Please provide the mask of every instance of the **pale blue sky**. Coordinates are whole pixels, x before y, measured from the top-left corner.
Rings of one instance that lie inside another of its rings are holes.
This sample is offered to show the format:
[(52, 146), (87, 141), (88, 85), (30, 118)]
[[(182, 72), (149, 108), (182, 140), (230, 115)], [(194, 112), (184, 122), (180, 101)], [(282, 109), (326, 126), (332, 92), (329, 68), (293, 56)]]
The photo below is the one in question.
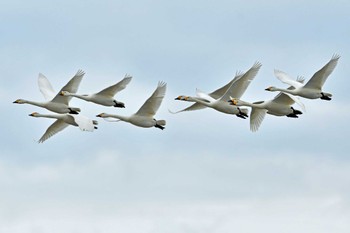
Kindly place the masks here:
[[(2, 130), (0, 148), (0, 232), (14, 233), (21, 232), (104, 232), (155, 232), (208, 232), (212, 233), (227, 232), (296, 232), (303, 233), (350, 232), (350, 173), (348, 116), (350, 112), (348, 87), (350, 30), (348, 26), (350, 5), (347, 1), (272, 1), (265, 1), (58, 1), (0, 1), (0, 8), (0, 98)], [(271, 99), (276, 93), (263, 91), (268, 85), (283, 86), (273, 75), (274, 68), (285, 71), (294, 77), (302, 75), (308, 79), (336, 53), (341, 55), (338, 65), (325, 84), (324, 90), (333, 94), (333, 101), (303, 100), (308, 111), (297, 119), (267, 116), (256, 134), (249, 131), (249, 120), (244, 120), (208, 109), (171, 115), (168, 110), (180, 110), (189, 104), (173, 100), (179, 94), (194, 95), (196, 87), (208, 93), (227, 83), (238, 70), (246, 71), (258, 60), (264, 65), (242, 99), (252, 101)], [(127, 88), (116, 96), (127, 105), (125, 109), (108, 108), (73, 99), (71, 104), (82, 108), (82, 114), (92, 117), (101, 112), (128, 114), (135, 112), (156, 87), (158, 81), (162, 80), (168, 83), (167, 93), (156, 117), (167, 120), (166, 130), (138, 128), (122, 122), (112, 123), (99, 119), (99, 129), (93, 133), (81, 132), (78, 128), (70, 127), (41, 144), (35, 143), (53, 121), (32, 118), (27, 115), (35, 111), (43, 113), (48, 111), (33, 106), (11, 104), (17, 98), (44, 100), (36, 85), (39, 71), (47, 76), (56, 90), (60, 89), (79, 69), (83, 69), (86, 73), (79, 89), (80, 94), (94, 92), (118, 81), (127, 73), (133, 75), (133, 79)]]

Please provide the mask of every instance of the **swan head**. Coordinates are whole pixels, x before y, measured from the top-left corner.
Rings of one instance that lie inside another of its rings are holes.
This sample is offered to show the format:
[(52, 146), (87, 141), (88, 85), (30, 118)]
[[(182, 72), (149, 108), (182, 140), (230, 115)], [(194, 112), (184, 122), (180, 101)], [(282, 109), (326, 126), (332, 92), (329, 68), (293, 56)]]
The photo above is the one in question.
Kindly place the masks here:
[(35, 117), (40, 114), (38, 112), (34, 112), (30, 114), (28, 115), (30, 116)]
[(67, 91), (61, 91), (60, 94), (62, 96), (69, 96), (70, 93)]
[(107, 114), (105, 113), (101, 113), (95, 116), (97, 117), (101, 117), (102, 118), (107, 117)]
[(190, 96), (179, 95), (181, 96), (179, 96), (176, 98), (174, 99), (177, 100), (188, 101), (189, 97)]
[(232, 105), (237, 105), (238, 103), (238, 99), (230, 97), (230, 100), (228, 100), (229, 104)]
[(26, 101), (22, 99), (18, 99), (16, 100), (12, 103), (22, 104), (26, 103)]
[(274, 91), (278, 91), (276, 87), (272, 86), (267, 87), (265, 90), (268, 91), (272, 91), (270, 92)]

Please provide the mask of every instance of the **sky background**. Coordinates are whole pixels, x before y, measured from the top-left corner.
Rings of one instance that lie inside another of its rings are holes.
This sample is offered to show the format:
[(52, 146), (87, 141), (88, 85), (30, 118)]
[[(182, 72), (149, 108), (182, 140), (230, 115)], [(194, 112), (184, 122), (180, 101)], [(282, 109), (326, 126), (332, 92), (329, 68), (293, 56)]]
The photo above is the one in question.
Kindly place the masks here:
[[(136, 233), (223, 233), (229, 232), (252, 233), (262, 232), (279, 233), (350, 232), (350, 211), (349, 104), (349, 23), (350, 2), (345, 1), (237, 1), (151, 1), (33, 1), (1, 0), (0, 5), (0, 105), (2, 109), (0, 143), (0, 232), (15, 233), (35, 232)], [(341, 55), (338, 65), (325, 84), (324, 90), (333, 94), (333, 101), (303, 100), (308, 111), (297, 119), (267, 115), (258, 132), (249, 132), (249, 121), (209, 109), (172, 115), (167, 111), (184, 109), (189, 104), (173, 100), (179, 95), (194, 95), (196, 87), (209, 93), (222, 86), (232, 79), (237, 71), (247, 71), (257, 60), (264, 64), (242, 98), (247, 101), (271, 100), (276, 94), (263, 90), (270, 85), (285, 86), (274, 77), (273, 70), (280, 69), (295, 77), (302, 74), (307, 79), (328, 62), (335, 53)], [(82, 108), (81, 114), (95, 119), (96, 114), (103, 112), (127, 115), (135, 113), (162, 80), (168, 83), (167, 93), (155, 118), (168, 120), (164, 131), (155, 128), (143, 129), (123, 122), (113, 123), (99, 119), (99, 129), (92, 133), (82, 132), (77, 127), (69, 127), (40, 145), (36, 142), (51, 123), (52, 119), (38, 119), (27, 116), (33, 112), (48, 113), (45, 109), (29, 105), (12, 105), (15, 99), (44, 100), (37, 86), (38, 72), (45, 74), (57, 92), (80, 68), (86, 72), (78, 92), (82, 94), (96, 92), (122, 79), (127, 72), (134, 78), (125, 90), (117, 94), (117, 99), (127, 104), (125, 109), (108, 108), (72, 98), (71, 105)]]

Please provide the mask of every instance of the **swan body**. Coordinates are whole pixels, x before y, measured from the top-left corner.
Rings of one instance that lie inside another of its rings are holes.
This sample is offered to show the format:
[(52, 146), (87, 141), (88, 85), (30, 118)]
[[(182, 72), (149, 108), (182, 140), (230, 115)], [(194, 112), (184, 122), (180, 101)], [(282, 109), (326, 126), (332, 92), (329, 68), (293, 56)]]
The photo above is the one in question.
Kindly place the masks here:
[(50, 83), (47, 78), (43, 75), (39, 73), (38, 82), (39, 88), (42, 93), (47, 101), (45, 102), (39, 102), (21, 99), (18, 99), (12, 103), (23, 104), (29, 104), (44, 108), (54, 112), (64, 114), (64, 113), (77, 114), (80, 112), (80, 108), (74, 107), (69, 107), (69, 102), (72, 97), (68, 96), (63, 96), (59, 94), (63, 91), (68, 91), (72, 93), (76, 92), (83, 77), (85, 73), (83, 71), (79, 70), (71, 80), (61, 89), (59, 93), (55, 95), (55, 93)]
[(116, 121), (122, 121), (127, 122), (140, 127), (147, 128), (154, 127), (159, 128), (163, 130), (165, 128), (166, 122), (165, 120), (157, 120), (153, 118), (159, 108), (163, 99), (165, 95), (166, 89), (166, 83), (162, 82), (159, 82), (157, 88), (136, 113), (130, 116), (123, 116), (114, 114), (100, 113), (95, 117), (108, 118), (114, 118), (119, 119)]
[(281, 81), (294, 87), (294, 89), (286, 89), (270, 86), (264, 90), (271, 91), (279, 91), (293, 95), (302, 97), (310, 99), (317, 99), (319, 98), (325, 100), (331, 100), (332, 94), (322, 91), (322, 87), (329, 76), (332, 73), (336, 66), (340, 57), (339, 55), (334, 55), (329, 62), (312, 76), (310, 80), (304, 85), (294, 80), (288, 76), (285, 72), (278, 70), (274, 71), (276, 77)]
[(68, 92), (69, 91), (62, 91), (61, 94), (63, 96), (70, 96), (82, 99), (86, 101), (93, 102), (93, 103), (105, 106), (111, 106), (125, 108), (125, 104), (114, 99), (114, 96), (120, 91), (126, 88), (126, 87), (130, 82), (132, 78), (131, 76), (127, 75), (121, 81), (113, 85), (108, 87), (97, 93), (85, 95), (80, 95)]
[[(246, 102), (239, 99), (233, 98), (231, 97), (229, 101), (230, 104), (238, 106), (245, 106), (253, 108), (250, 115), (250, 131), (256, 132), (259, 128), (266, 114), (269, 114), (277, 116), (285, 116), (294, 118), (298, 118), (298, 115), (302, 114), (302, 112), (293, 108), (294, 107), (290, 106), (297, 102), (302, 108), (305, 112), (305, 107), (296, 97), (280, 92), (274, 99), (265, 101), (260, 101), (252, 103)], [(302, 83), (305, 79), (301, 78), (296, 81)], [(294, 89), (294, 87), (289, 87), (288, 90)]]
[(196, 93), (196, 97), (186, 96), (180, 95), (174, 100), (179, 100), (191, 102), (196, 102), (189, 107), (175, 113), (186, 111), (201, 109), (207, 107), (212, 108), (220, 112), (228, 114), (233, 114), (237, 116), (245, 119), (248, 115), (248, 109), (241, 109), (238, 107), (230, 105), (226, 102), (230, 99), (230, 96), (236, 98), (240, 98), (246, 90), (251, 82), (255, 77), (261, 67), (261, 63), (257, 62), (245, 73), (237, 73), (234, 79), (224, 86), (217, 90), (209, 94), (207, 94), (197, 89)]
[(209, 100), (202, 98), (198, 97), (184, 96), (182, 95), (174, 99), (183, 101), (192, 102), (198, 103), (206, 107), (208, 107), (216, 110), (223, 113), (227, 114), (231, 114), (235, 115), (244, 119), (249, 116), (248, 115), (248, 110), (239, 108), (240, 107), (233, 106), (227, 103), (227, 101), (224, 101), (220, 99), (218, 100), (212, 99), (214, 100)]
[(57, 120), (51, 125), (48, 128), (44, 134), (39, 140), (38, 143), (43, 143), (43, 142), (64, 129), (68, 126), (71, 125), (79, 127), (82, 131), (92, 131), (98, 128), (95, 126), (99, 123), (95, 120), (92, 120), (86, 117), (80, 115), (62, 114), (42, 114), (35, 112), (28, 115), (30, 116), (40, 118), (40, 117), (45, 118), (52, 118)]

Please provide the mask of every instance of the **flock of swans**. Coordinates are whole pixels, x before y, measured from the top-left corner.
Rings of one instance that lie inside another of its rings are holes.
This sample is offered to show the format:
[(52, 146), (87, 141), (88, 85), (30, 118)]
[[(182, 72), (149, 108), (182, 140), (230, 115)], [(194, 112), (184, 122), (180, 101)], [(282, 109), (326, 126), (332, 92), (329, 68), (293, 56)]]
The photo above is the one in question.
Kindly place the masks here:
[[(208, 107), (220, 112), (227, 114), (231, 114), (243, 119), (250, 118), (250, 130), (254, 132), (258, 130), (266, 114), (296, 118), (305, 111), (305, 107), (299, 97), (310, 99), (316, 99), (331, 100), (332, 94), (321, 91), (326, 80), (335, 68), (340, 57), (339, 55), (333, 55), (330, 61), (318, 71), (304, 85), (304, 78), (299, 77), (295, 80), (290, 77), (287, 73), (279, 70), (274, 71), (275, 76), (282, 82), (290, 86), (287, 88), (281, 88), (270, 86), (264, 90), (279, 93), (271, 100), (250, 103), (240, 99), (257, 74), (262, 65), (257, 61), (247, 72), (238, 72), (232, 80), (224, 86), (210, 93), (206, 93), (198, 89), (196, 91), (196, 96), (187, 96), (181, 95), (174, 99), (194, 103), (183, 110), (175, 112), (169, 111), (174, 114), (187, 111), (199, 110)], [(73, 107), (68, 104), (73, 97), (97, 104), (109, 107), (125, 108), (125, 103), (115, 100), (115, 95), (119, 92), (125, 89), (132, 79), (131, 75), (126, 75), (121, 81), (98, 92), (93, 94), (77, 94), (78, 88), (85, 73), (79, 70), (74, 76), (59, 92), (55, 92), (49, 81), (44, 75), (40, 73), (38, 79), (39, 88), (46, 101), (40, 102), (18, 99), (12, 103), (23, 104), (29, 104), (44, 108), (57, 114), (42, 114), (35, 112), (28, 115), (34, 117), (52, 118), (57, 120), (50, 125), (38, 142), (41, 143), (70, 125), (76, 126), (85, 131), (92, 131), (97, 128), (98, 122), (80, 114), (81, 109), (77, 107)], [(122, 121), (130, 123), (136, 126), (146, 128), (155, 127), (163, 130), (166, 124), (166, 120), (156, 120), (154, 117), (161, 104), (166, 92), (166, 83), (160, 81), (157, 87), (150, 97), (144, 103), (137, 112), (129, 116), (124, 116), (115, 114), (101, 113), (95, 116), (111, 121)], [(292, 105), (296, 103), (301, 107), (302, 111), (295, 109)], [(251, 107), (250, 116), (248, 109), (243, 107)]]

